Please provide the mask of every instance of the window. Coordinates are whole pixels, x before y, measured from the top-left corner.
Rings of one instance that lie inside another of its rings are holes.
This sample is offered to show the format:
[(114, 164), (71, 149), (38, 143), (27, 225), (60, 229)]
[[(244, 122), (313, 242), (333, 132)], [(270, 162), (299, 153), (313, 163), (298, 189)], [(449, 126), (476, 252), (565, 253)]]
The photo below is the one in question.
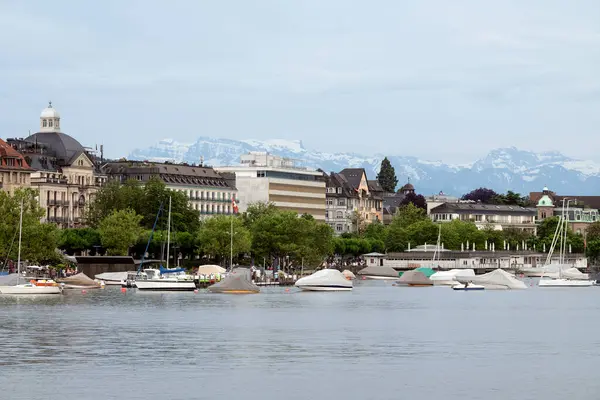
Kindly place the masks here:
[(59, 121), (58, 118), (55, 122), (55, 128), (59, 128)]
[(345, 206), (346, 204), (345, 199), (338, 199), (338, 206)]
[(53, 120), (51, 119), (49, 120), (48, 121), (48, 125), (49, 127), (53, 127)]
[(329, 217), (328, 212), (329, 211), (325, 211), (325, 218), (328, 218)]
[(326, 205), (333, 205), (333, 199), (326, 199)]
[(42, 126), (45, 127), (47, 127), (47, 121), (45, 118), (42, 122)]
[(342, 188), (341, 187), (337, 188), (338, 195), (339, 194), (343, 193), (342, 192)]
[(257, 177), (264, 177), (266, 176), (266, 172), (264, 171), (257, 171)]
[(343, 225), (341, 224), (337, 224), (336, 227), (336, 231), (338, 232), (342, 232), (343, 230)]
[(341, 219), (343, 218), (343, 212), (341, 211), (337, 211), (336, 214), (336, 218)]

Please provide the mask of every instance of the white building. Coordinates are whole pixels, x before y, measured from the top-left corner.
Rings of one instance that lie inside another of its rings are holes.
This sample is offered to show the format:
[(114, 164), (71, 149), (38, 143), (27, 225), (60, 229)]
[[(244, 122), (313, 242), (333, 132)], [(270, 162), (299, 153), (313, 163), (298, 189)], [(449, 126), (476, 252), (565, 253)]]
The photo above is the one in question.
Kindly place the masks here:
[(279, 209), (297, 212), (299, 214), (308, 214), (321, 221), (325, 221), (325, 182), (321, 172), (302, 167), (296, 166), (293, 160), (272, 155), (262, 152), (252, 152), (241, 156), (241, 164), (237, 166), (216, 167), (216, 170), (222, 173), (235, 173), (235, 185), (238, 191), (238, 205), (241, 212), (245, 211), (250, 204), (260, 202), (271, 202)]

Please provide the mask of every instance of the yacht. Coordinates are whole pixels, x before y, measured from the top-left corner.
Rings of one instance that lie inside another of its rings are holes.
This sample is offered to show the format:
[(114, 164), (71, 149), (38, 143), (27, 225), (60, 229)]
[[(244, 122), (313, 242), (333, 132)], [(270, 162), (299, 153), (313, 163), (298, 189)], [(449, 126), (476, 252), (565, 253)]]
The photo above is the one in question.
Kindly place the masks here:
[(19, 222), (19, 240), (18, 251), (17, 270), (16, 285), (12, 286), (0, 286), (0, 293), (4, 295), (39, 295), (62, 294), (62, 286), (53, 280), (49, 279), (31, 279), (28, 283), (20, 284), (21, 274), (21, 255), (22, 233), (23, 209), (23, 201), (21, 201), (20, 217)]
[(347, 279), (340, 271), (333, 269), (323, 269), (312, 274), (306, 277), (301, 278), (295, 282), (295, 286), (304, 291), (351, 291), (353, 287), (352, 281)]

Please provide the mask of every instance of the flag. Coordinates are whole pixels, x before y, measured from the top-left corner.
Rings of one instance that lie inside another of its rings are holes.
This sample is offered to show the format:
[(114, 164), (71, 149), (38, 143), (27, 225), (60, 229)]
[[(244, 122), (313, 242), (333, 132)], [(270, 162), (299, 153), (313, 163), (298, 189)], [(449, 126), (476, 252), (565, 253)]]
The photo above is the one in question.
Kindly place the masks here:
[(237, 214), (239, 210), (239, 209), (236, 202), (234, 197), (233, 196), (231, 200), (232, 202), (232, 209), (234, 214)]

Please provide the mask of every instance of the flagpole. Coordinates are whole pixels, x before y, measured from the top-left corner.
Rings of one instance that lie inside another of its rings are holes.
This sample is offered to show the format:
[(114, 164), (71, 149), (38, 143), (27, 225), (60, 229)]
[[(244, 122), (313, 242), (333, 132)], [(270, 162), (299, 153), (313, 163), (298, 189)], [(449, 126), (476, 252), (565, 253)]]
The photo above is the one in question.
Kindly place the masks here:
[(233, 215), (231, 215), (231, 222), (230, 241), (230, 270), (232, 271), (233, 267), (232, 269), (233, 263), (232, 265), (233, 255)]

